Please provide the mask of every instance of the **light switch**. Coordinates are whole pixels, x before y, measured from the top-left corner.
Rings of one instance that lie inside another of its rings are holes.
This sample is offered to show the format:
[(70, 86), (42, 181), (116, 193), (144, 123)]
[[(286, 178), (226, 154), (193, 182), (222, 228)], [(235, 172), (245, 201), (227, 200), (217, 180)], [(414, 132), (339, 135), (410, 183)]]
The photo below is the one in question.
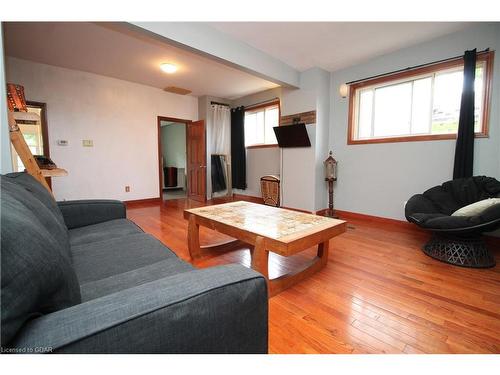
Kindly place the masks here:
[(66, 140), (57, 140), (57, 145), (62, 146), (66, 146), (68, 145), (68, 141)]
[(93, 147), (93, 140), (82, 140), (82, 143), (83, 147)]

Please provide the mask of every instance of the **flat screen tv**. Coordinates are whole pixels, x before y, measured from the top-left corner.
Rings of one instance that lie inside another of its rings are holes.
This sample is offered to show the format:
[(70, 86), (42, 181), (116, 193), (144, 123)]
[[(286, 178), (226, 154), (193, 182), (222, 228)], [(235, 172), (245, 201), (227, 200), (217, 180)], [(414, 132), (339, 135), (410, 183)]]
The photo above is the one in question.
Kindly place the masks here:
[(301, 124), (289, 125), (273, 127), (278, 143), (279, 147), (285, 148), (300, 147), (310, 147), (311, 145), (307, 132), (305, 124)]

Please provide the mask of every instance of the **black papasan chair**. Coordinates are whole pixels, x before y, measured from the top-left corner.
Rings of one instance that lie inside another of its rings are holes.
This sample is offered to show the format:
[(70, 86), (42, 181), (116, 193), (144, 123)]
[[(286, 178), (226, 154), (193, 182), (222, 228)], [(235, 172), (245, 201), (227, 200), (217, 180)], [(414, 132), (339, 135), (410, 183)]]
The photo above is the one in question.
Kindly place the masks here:
[(423, 248), (424, 253), (438, 260), (460, 266), (478, 268), (495, 267), (495, 260), (488, 250), (485, 243), (481, 237), (482, 233), (492, 231), (500, 227), (500, 204), (492, 205), (481, 213), (475, 216), (450, 216), (458, 209), (481, 200), (500, 197), (500, 182), (493, 178), (482, 176), (474, 176), (474, 177), (455, 179), (429, 189), (422, 194), (415, 195), (409, 199), (405, 207), (405, 215), (408, 221), (432, 232), (432, 238)]

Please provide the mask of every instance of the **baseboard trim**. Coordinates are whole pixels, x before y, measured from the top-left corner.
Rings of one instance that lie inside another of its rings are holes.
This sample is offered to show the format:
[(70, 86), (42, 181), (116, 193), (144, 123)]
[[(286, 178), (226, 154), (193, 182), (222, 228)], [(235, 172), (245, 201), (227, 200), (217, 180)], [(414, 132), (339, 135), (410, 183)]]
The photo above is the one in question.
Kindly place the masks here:
[(305, 213), (312, 214), (314, 214), (314, 212), (306, 210), (295, 208), (283, 206), (279, 207), (281, 208), (294, 211)]
[(329, 209), (321, 209), (323, 210), (319, 210), (315, 212), (316, 215), (321, 216), (326, 216), (326, 214)]
[[(335, 210), (335, 212), (339, 217), (339, 218), (347, 221), (352, 220), (362, 220), (366, 222), (370, 222), (374, 224), (393, 225), (404, 228), (420, 232), (428, 232), (414, 224), (409, 222), (396, 219), (382, 217), (365, 214), (347, 211), (339, 210)], [(321, 210), (316, 213), (321, 212), (326, 210)]]
[(139, 199), (135, 200), (129, 200), (123, 201), (126, 205), (133, 204), (152, 203), (161, 203), (161, 201), (162, 201), (160, 197), (157, 197), (155, 198)]
[(484, 238), (487, 244), (493, 247), (498, 250), (500, 249), (500, 237), (489, 235), (484, 235)]
[[(393, 225), (398, 227), (408, 229), (420, 233), (431, 233), (429, 231), (416, 225), (416, 224), (405, 221), (394, 219), (381, 217), (370, 215), (347, 211), (339, 210), (335, 210), (335, 212), (339, 217), (339, 218), (344, 220), (349, 221), (349, 219), (356, 220), (356, 219), (370, 222), (374, 224)], [(484, 235), (485, 240), (492, 246), (500, 247), (500, 237), (493, 236), (489, 235)], [(322, 215), (327, 210), (325, 209), (316, 212), (317, 215)]]

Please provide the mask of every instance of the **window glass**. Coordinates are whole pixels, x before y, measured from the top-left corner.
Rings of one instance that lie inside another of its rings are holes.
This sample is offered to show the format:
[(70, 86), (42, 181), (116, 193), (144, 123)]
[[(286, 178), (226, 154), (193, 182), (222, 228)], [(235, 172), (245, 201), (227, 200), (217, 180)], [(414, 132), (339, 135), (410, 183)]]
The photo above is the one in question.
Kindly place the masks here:
[(244, 125), (245, 131), (245, 147), (260, 145), (269, 145), (278, 144), (274, 132), (273, 127), (279, 126), (279, 106), (275, 104), (269, 105), (271, 106), (259, 108), (254, 110), (250, 109), (245, 112), (245, 121)]
[[(388, 138), (406, 137), (436, 135), (456, 135), (458, 128), (463, 82), (463, 66), (458, 61), (456, 65), (447, 64), (446, 68), (442, 65), (434, 70), (415, 70), (415, 74), (411, 76), (399, 74), (395, 74), (393, 78), (389, 77), (375, 80), (373, 85), (363, 83), (352, 88), (353, 98), (350, 102), (350, 125), (349, 140), (354, 141), (358, 140), (365, 141)], [(478, 60), (476, 68), (475, 85), (475, 131), (482, 134), (486, 133), (483, 114), (487, 84), (492, 78), (487, 76), (491, 55)]]
[(404, 83), (402, 84), (394, 85), (381, 88), (375, 90), (374, 109), (373, 134), (376, 137), (384, 137), (394, 135), (398, 135), (409, 134), (410, 130), (411, 117), (411, 103), (412, 83)]

